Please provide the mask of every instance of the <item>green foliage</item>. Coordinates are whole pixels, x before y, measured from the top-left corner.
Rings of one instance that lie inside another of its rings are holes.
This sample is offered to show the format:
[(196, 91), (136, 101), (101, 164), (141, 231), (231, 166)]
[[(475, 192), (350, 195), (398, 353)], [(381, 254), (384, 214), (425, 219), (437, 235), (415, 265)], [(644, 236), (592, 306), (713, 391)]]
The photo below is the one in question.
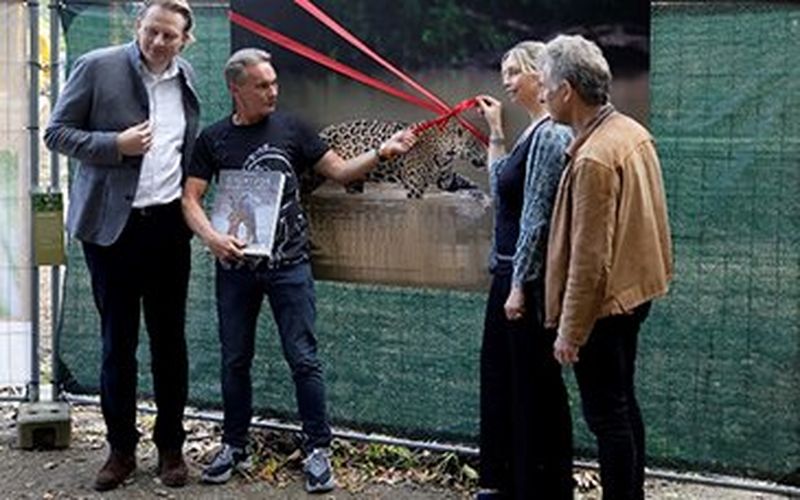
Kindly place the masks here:
[(476, 62), (476, 56), (485, 54), (497, 56), (519, 40), (544, 36), (558, 30), (579, 25), (618, 23), (647, 26), (649, 10), (645, 2), (634, 0), (504, 0), (489, 2), (482, 0), (405, 0), (391, 1), (351, 0), (330, 0), (318, 2), (323, 9), (382, 54), (391, 54), (393, 61), (407, 67), (417, 67), (472, 64)]
[(61, 211), (63, 208), (63, 200), (60, 193), (43, 193), (34, 193), (32, 196), (32, 204), (34, 212), (50, 212)]
[(334, 0), (324, 3), (324, 8), (341, 23), (364, 40), (380, 54), (391, 54), (392, 61), (405, 67), (420, 67), (464, 64), (470, 61), (476, 51), (498, 52), (511, 43), (512, 37), (499, 31), (496, 25), (484, 22), (458, 0), (435, 0), (424, 2), (417, 0), (402, 0), (395, 2), (372, 2), (364, 0)]
[(390, 445), (384, 445), (375, 443), (366, 444), (366, 451), (364, 456), (368, 461), (380, 466), (406, 468), (417, 466), (417, 460), (411, 450), (405, 447)]

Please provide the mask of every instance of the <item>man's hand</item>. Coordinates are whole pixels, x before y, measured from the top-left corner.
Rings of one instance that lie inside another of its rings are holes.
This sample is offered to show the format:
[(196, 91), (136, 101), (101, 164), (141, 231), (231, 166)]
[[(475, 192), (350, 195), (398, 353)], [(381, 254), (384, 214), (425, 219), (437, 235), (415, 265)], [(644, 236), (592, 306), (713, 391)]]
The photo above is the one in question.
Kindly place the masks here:
[(580, 347), (563, 336), (559, 335), (554, 343), (554, 358), (562, 365), (567, 365), (579, 362), (578, 354)]
[(152, 142), (152, 130), (148, 121), (144, 121), (121, 132), (117, 136), (116, 140), (119, 153), (124, 156), (139, 156), (144, 154), (150, 149)]
[(525, 308), (524, 304), (525, 300), (524, 291), (519, 286), (512, 286), (508, 297), (505, 303), (504, 308), (507, 319), (512, 321), (521, 319), (525, 313)]
[(202, 206), (202, 199), (208, 187), (208, 180), (189, 175), (184, 183), (182, 197), (182, 208), (184, 216), (188, 225), (203, 241), (214, 256), (224, 262), (234, 262), (244, 258), (243, 248), (245, 244), (234, 236), (218, 232), (212, 225)]
[(220, 233), (215, 231), (212, 236), (205, 241), (210, 251), (219, 259), (224, 262), (234, 262), (244, 258), (243, 248), (245, 247), (245, 244), (235, 237), (230, 235)]
[(379, 147), (378, 153), (381, 158), (392, 158), (395, 156), (405, 154), (413, 147), (417, 140), (416, 136), (410, 129), (406, 129), (397, 132)]

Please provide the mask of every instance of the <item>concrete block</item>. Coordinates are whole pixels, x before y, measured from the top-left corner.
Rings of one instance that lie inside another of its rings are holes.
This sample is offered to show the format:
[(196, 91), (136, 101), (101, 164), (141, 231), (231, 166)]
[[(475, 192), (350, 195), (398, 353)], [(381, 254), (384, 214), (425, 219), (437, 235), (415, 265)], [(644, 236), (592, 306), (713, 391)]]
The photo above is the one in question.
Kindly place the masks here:
[(17, 418), (17, 446), (22, 449), (47, 448), (68, 448), (71, 441), (71, 415), (69, 405), (65, 402), (38, 402), (22, 403), (19, 408)]

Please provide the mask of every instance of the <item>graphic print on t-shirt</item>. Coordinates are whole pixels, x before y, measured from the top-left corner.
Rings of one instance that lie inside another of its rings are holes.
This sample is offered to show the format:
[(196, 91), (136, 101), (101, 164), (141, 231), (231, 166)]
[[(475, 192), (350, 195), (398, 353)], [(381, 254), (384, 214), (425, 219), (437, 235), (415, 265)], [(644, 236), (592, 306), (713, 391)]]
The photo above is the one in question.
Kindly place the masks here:
[(308, 224), (301, 207), (299, 195), (298, 180), (288, 155), (284, 150), (267, 143), (265, 143), (247, 156), (242, 166), (243, 170), (258, 171), (276, 171), (285, 174), (285, 184), (276, 231), (272, 258), (276, 261), (291, 261), (298, 253), (298, 249), (294, 248), (298, 243), (307, 241)]

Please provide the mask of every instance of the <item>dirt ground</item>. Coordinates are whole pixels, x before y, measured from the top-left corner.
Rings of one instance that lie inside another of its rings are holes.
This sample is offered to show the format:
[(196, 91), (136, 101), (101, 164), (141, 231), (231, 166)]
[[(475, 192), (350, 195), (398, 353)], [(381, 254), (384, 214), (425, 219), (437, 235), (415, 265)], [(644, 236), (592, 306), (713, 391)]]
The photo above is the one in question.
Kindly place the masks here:
[[(165, 488), (155, 477), (156, 452), (147, 435), (152, 423), (152, 416), (140, 415), (139, 423), (145, 434), (137, 452), (138, 469), (131, 481), (115, 491), (99, 494), (91, 489), (92, 479), (105, 458), (104, 426), (97, 406), (76, 406), (72, 408), (72, 443), (70, 449), (55, 451), (27, 451), (16, 449), (15, 405), (10, 404), (0, 405), (0, 462), (0, 499), (133, 499), (156, 498), (183, 499), (302, 499), (307, 498), (338, 499), (404, 499), (417, 500), (470, 498), (473, 492), (461, 486), (442, 487), (434, 475), (424, 472), (411, 476), (384, 470), (372, 475), (342, 465), (337, 471), (338, 488), (334, 492), (311, 497), (303, 491), (298, 460), (281, 462), (268, 478), (235, 476), (227, 485), (211, 486), (200, 484), (198, 480), (201, 467), (208, 459), (219, 439), (219, 427), (207, 422), (187, 421), (188, 434), (186, 450), (191, 472), (190, 484), (180, 489)], [(739, 500), (752, 499), (775, 500), (791, 497), (669, 481), (647, 480), (647, 499), (724, 499)], [(594, 484), (593, 473), (579, 472), (577, 476), (584, 485), (583, 491), (576, 492), (576, 500), (600, 499), (600, 491)], [(420, 477), (419, 482), (408, 477)]]
[[(158, 480), (155, 473), (157, 454), (152, 442), (146, 437), (152, 424), (151, 416), (139, 416), (140, 429), (145, 431), (137, 451), (138, 468), (131, 480), (116, 490), (99, 494), (91, 488), (94, 475), (105, 459), (104, 428), (98, 407), (78, 406), (72, 408), (72, 443), (69, 449), (49, 451), (27, 451), (16, 449), (16, 428), (14, 424), (14, 409), (12, 405), (3, 405), (1, 411), (3, 425), (0, 435), (0, 460), (4, 465), (0, 470), (0, 498), (7, 499), (134, 499), (155, 498), (184, 499), (245, 499), (254, 498), (297, 499), (309, 497), (303, 490), (298, 466), (287, 466), (287, 475), (277, 475), (272, 481), (236, 476), (227, 485), (213, 486), (199, 484), (201, 466), (208, 458), (219, 438), (214, 425), (205, 422), (187, 421), (188, 438), (185, 448), (190, 469), (190, 484), (180, 489), (165, 488)], [(420, 486), (413, 484), (366, 484), (349, 486), (349, 490), (341, 488), (330, 494), (318, 495), (311, 498), (336, 499), (379, 499), (402, 498), (424, 500), (438, 498), (463, 498), (458, 492), (445, 490), (434, 486)]]

